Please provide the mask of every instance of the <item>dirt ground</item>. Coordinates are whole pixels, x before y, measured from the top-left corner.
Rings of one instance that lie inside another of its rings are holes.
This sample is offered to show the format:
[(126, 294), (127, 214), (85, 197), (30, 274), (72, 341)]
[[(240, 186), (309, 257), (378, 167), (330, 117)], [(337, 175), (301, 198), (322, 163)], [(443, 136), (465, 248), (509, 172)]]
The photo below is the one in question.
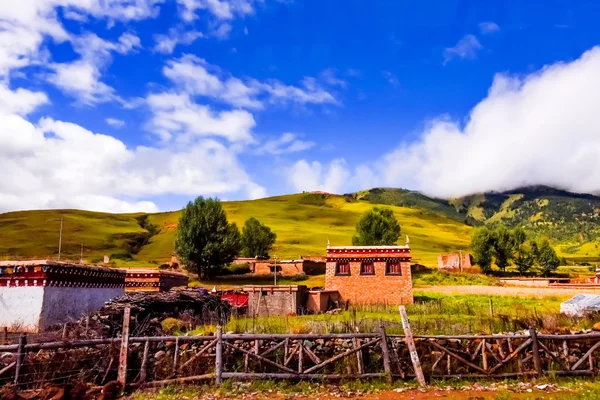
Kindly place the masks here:
[(450, 295), (455, 294), (493, 295), (506, 296), (510, 296), (531, 297), (540, 298), (548, 296), (567, 297), (572, 297), (579, 294), (588, 292), (599, 293), (598, 289), (544, 288), (523, 287), (511, 286), (502, 287), (500, 286), (486, 286), (467, 285), (463, 286), (434, 286), (418, 288), (414, 288), (415, 291), (441, 293)]

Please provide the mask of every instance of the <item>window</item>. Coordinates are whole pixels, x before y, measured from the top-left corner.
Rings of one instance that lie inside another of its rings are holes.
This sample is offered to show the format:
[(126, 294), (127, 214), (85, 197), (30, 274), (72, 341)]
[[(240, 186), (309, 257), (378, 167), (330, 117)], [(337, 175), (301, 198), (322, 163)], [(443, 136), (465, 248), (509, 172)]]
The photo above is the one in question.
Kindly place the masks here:
[(364, 262), (362, 263), (361, 264), (361, 275), (375, 275), (375, 271), (374, 264), (371, 262)]
[(388, 262), (386, 266), (386, 275), (402, 275), (401, 266), (402, 265), (398, 262)]
[(270, 266), (269, 269), (270, 267), (270, 272), (273, 273), (278, 272), (276, 273), (281, 273), (282, 269), (282, 267), (280, 266)]
[(350, 264), (347, 262), (338, 262), (336, 265), (336, 275), (344, 275), (349, 276), (350, 274)]

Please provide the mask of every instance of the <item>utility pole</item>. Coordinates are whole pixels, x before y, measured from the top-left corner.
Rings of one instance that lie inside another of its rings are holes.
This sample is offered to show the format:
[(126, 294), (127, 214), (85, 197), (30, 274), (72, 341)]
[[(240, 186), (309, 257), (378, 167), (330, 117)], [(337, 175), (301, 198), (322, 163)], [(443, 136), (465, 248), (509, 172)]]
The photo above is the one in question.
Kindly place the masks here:
[(83, 243), (81, 243), (81, 247), (80, 260), (80, 264), (83, 264)]
[(277, 283), (277, 257), (275, 254), (274, 256), (275, 263), (274, 268), (274, 284), (276, 287)]
[(461, 273), (463, 272), (462, 265), (462, 250), (459, 250), (459, 269)]
[(59, 236), (59, 242), (58, 257), (58, 261), (60, 261), (62, 244), (62, 239), (63, 221), (63, 217), (61, 217), (60, 231)]

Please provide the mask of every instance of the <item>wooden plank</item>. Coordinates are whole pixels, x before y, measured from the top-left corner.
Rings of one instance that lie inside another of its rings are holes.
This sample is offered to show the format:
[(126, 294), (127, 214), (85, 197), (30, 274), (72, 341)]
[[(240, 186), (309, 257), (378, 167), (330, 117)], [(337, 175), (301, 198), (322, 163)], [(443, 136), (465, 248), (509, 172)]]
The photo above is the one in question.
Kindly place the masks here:
[[(357, 371), (359, 375), (365, 374), (364, 373), (364, 364), (362, 351), (358, 351), (356, 352), (357, 362)], [(358, 338), (354, 337), (353, 340), (353, 346), (355, 349), (359, 347), (360, 346), (360, 342)]]
[(485, 339), (483, 339), (482, 342), (483, 344), (481, 350), (483, 366), (483, 368), (486, 372), (488, 369), (487, 351)]
[(370, 346), (374, 344), (380, 340), (380, 338), (378, 338), (367, 342), (355, 349), (350, 349), (343, 353), (339, 354), (312, 367), (308, 369), (303, 372), (304, 374), (308, 374), (315, 371), (320, 369), (327, 365), (328, 365), (340, 359), (348, 356), (354, 353)]
[(384, 369), (386, 376), (386, 380), (388, 384), (392, 384), (392, 378), (391, 365), (388, 345), (387, 338), (384, 325), (380, 325), (380, 330), (381, 340), (380, 345), (382, 350)]
[(476, 365), (466, 360), (460, 356), (452, 352), (434, 341), (430, 340), (428, 342), (438, 349), (444, 352), (449, 356), (470, 367), (484, 374), (488, 372)]
[(178, 368), (180, 357), (180, 345), (179, 338), (177, 338), (175, 344), (174, 354), (173, 361), (173, 374), (177, 374)]
[(541, 349), (545, 352), (565, 370), (569, 370), (568, 366), (565, 365), (562, 360), (558, 357), (552, 352), (550, 350), (547, 346), (542, 343), (543, 342), (538, 341), (538, 344)]
[(286, 344), (285, 340), (268, 349), (259, 355), (265, 357), (276, 350), (282, 347)]
[(12, 363), (5, 367), (1, 370), (0, 371), (0, 376), (1, 376), (11, 369), (16, 366), (16, 362), (12, 362)]
[(147, 366), (149, 357), (150, 343), (151, 342), (147, 341), (144, 346), (143, 355), (141, 365), (139, 378), (138, 383), (142, 383), (145, 382), (147, 375)]
[(127, 367), (128, 356), (129, 338), (130, 316), (131, 310), (129, 306), (124, 309), (122, 334), (120, 350), (119, 357), (118, 376), (117, 380), (121, 385), (122, 389), (126, 387)]
[(217, 328), (217, 341), (216, 345), (215, 374), (215, 382), (218, 386), (222, 383), (223, 363), (223, 344), (229, 344), (223, 341), (222, 327), (219, 325)]
[(318, 364), (322, 362), (322, 360), (311, 350), (307, 347), (304, 347), (304, 352), (306, 353), (313, 363)]
[(299, 341), (298, 356), (298, 372), (300, 375), (303, 371), (304, 352), (304, 348), (302, 340)]
[(427, 387), (426, 383), (421, 366), (418, 354), (416, 348), (409, 320), (404, 306), (400, 304), (399, 310), (402, 322), (403, 329), (405, 333), (405, 341), (408, 347), (410, 353), (411, 359), (417, 380), (421, 387)]
[(191, 383), (200, 381), (214, 379), (216, 374), (209, 373), (211, 374), (206, 374), (187, 377), (155, 381), (148, 382), (144, 383), (138, 382), (139, 383), (129, 385), (130, 388), (149, 387), (158, 387), (170, 385), (177, 384)]
[(532, 348), (534, 364), (537, 374), (540, 378), (543, 374), (543, 372), (541, 360), (537, 335), (535, 328), (531, 327), (529, 331), (532, 342)]
[(250, 356), (251, 358), (255, 358), (260, 361), (290, 373), (297, 373), (294, 370), (283, 365), (277, 363), (261, 356), (253, 353), (241, 348), (234, 345), (228, 342), (224, 342), (225, 345)]
[(292, 350), (292, 351), (289, 356), (285, 359), (284, 366), (287, 366), (293, 358), (296, 353), (298, 350), (298, 346), (296, 345)]
[(433, 364), (431, 369), (431, 373), (433, 374), (435, 369), (439, 363), (446, 355), (443, 351)]
[(320, 381), (325, 380), (356, 379), (361, 379), (382, 378), (386, 375), (383, 373), (368, 373), (359, 375), (357, 374), (352, 375), (340, 374), (298, 374), (268, 373), (244, 373), (228, 372), (223, 374), (223, 378), (240, 379), (247, 380), (262, 379), (275, 380), (273, 379), (296, 380), (301, 380), (305, 379), (310, 380), (316, 380)]
[(501, 360), (501, 358), (497, 356), (493, 350), (492, 345), (490, 343), (486, 342), (485, 345), (489, 352), (499, 363)]
[(27, 339), (26, 335), (20, 335), (18, 342), (18, 348), (16, 356), (15, 366), (14, 385), (19, 388), (22, 373), (22, 369), (25, 362), (26, 353), (27, 351), (25, 347), (27, 343)]
[(476, 348), (475, 352), (471, 355), (471, 361), (474, 361), (478, 356), (479, 352), (480, 352), (485, 340), (486, 339), (482, 339), (479, 343), (477, 347)]

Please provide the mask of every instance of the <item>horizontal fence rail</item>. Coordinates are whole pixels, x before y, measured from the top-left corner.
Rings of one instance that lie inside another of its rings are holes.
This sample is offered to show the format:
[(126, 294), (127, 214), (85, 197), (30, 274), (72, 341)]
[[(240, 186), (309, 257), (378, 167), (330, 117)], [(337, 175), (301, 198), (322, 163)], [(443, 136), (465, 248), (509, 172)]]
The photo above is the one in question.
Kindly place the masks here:
[(123, 337), (115, 338), (37, 343), (27, 343), (27, 336), (21, 336), (16, 344), (0, 346), (0, 383), (14, 385), (19, 388), (36, 389), (47, 383), (84, 383), (97, 387), (116, 381), (126, 388), (134, 388), (212, 381), (219, 383), (226, 379), (254, 379), (321, 380), (380, 378), (388, 380), (416, 378), (423, 386), (429, 379), (534, 377), (549, 374), (560, 376), (592, 376), (598, 373), (598, 360), (595, 355), (600, 346), (600, 333), (558, 335), (540, 334), (533, 328), (523, 334), (495, 335), (413, 336), (406, 320), (405, 335), (387, 335), (384, 327), (375, 333), (331, 334), (245, 334), (223, 333), (219, 326), (215, 336), (180, 336), (130, 337), (124, 323)]

